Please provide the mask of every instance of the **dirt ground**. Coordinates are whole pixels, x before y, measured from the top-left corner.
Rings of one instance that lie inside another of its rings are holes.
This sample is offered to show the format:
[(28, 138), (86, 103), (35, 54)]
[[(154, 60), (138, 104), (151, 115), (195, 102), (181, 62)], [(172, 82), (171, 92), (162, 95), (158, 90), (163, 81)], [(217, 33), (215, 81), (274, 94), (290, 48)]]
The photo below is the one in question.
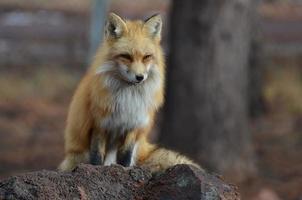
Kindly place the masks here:
[(247, 181), (239, 185), (244, 199), (249, 199), (254, 200), (258, 199), (262, 200), (271, 199), (300, 200), (302, 197), (302, 122), (302, 70), (301, 72), (302, 60), (299, 58), (272, 57), (266, 68), (265, 85), (263, 91), (266, 103), (267, 113), (255, 120), (251, 121), (250, 125), (252, 129), (254, 143), (257, 160), (258, 174)]
[(301, 124), (302, 116), (289, 116), (269, 114), (261, 118), (252, 124), (253, 128), (253, 136), (257, 160), (258, 174), (245, 182), (240, 184), (239, 188), (240, 188), (243, 199), (249, 199), (254, 200), (258, 199), (263, 200), (276, 199), (296, 200), (301, 199), (302, 195), (302, 155), (302, 145)]

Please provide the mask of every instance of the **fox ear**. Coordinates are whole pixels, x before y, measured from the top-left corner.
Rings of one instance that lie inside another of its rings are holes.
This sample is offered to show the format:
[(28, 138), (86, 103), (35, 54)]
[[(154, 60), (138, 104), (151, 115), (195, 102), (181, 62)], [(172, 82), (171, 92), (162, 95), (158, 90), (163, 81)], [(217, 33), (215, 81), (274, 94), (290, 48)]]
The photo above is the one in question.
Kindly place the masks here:
[(117, 38), (121, 37), (121, 36), (127, 29), (126, 23), (125, 22), (122, 18), (117, 15), (113, 13), (110, 13), (107, 20), (105, 27), (105, 36), (109, 38)]
[(145, 20), (144, 27), (146, 27), (147, 30), (152, 38), (156, 38), (160, 39), (161, 37), (162, 21), (162, 19), (160, 15), (158, 14), (156, 14), (154, 15), (149, 18)]

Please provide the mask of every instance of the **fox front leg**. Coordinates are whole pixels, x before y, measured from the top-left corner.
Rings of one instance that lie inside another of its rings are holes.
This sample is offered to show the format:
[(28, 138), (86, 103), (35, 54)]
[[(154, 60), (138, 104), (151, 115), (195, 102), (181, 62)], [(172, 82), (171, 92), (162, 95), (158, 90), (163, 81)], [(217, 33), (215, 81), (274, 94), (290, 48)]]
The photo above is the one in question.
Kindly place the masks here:
[(91, 140), (89, 160), (89, 163), (93, 165), (104, 165), (105, 152), (106, 148), (106, 138), (104, 135), (95, 133), (93, 134), (92, 135)]
[(136, 151), (137, 147), (136, 138), (136, 133), (132, 132), (127, 134), (126, 135), (122, 140), (117, 152), (117, 164), (123, 165), (125, 167), (131, 166), (135, 165), (136, 161)]

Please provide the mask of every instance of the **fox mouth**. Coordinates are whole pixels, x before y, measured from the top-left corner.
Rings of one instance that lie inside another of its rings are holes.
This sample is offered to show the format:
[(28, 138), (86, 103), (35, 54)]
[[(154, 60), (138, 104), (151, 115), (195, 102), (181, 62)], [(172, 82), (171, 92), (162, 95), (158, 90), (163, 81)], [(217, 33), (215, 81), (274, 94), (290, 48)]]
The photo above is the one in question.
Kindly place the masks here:
[(136, 85), (140, 85), (144, 83), (146, 81), (140, 81), (130, 80), (122, 75), (123, 74), (118, 74), (116, 78), (117, 78), (122, 81), (128, 85), (132, 85), (132, 86)]
[(135, 81), (123, 80), (130, 85), (138, 85), (143, 84), (144, 81)]

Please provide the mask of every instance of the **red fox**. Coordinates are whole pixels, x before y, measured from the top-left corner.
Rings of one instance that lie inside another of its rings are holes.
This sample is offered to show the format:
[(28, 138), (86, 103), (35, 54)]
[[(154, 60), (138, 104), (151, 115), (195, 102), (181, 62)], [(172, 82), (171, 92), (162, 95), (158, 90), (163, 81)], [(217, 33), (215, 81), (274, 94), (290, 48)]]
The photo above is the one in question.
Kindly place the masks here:
[(115, 14), (110, 13), (105, 28), (105, 34), (103, 42), (96, 55), (91, 66), (80, 83), (73, 97), (69, 110), (65, 132), (65, 158), (59, 167), (62, 170), (71, 170), (81, 163), (87, 163), (103, 165), (109, 165), (114, 163), (126, 166), (139, 165), (148, 166), (154, 170), (164, 169), (172, 165), (184, 163), (196, 165), (192, 161), (173, 152), (157, 148), (147, 142), (147, 137), (153, 125), (156, 112), (162, 106), (164, 99), (165, 67), (163, 52), (160, 43), (161, 37), (162, 21), (160, 15), (155, 15), (144, 21), (134, 21), (124, 20)]

